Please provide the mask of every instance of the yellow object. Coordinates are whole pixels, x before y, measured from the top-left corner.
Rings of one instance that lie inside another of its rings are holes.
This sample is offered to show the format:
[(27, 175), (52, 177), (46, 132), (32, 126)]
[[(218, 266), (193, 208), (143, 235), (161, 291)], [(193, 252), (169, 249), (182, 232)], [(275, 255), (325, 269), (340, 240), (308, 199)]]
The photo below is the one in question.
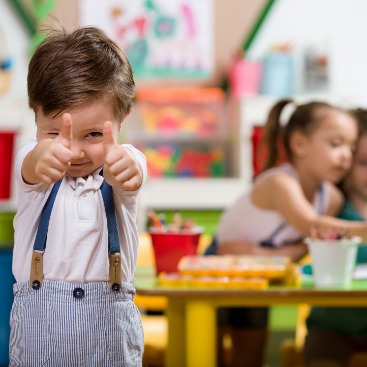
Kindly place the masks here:
[[(144, 312), (148, 310), (151, 311), (165, 311), (167, 304), (167, 298), (158, 296), (147, 296), (135, 295), (134, 301), (142, 314), (142, 324), (144, 332), (144, 345), (143, 366), (151, 367), (156, 366), (163, 366), (164, 362), (164, 354), (167, 346), (168, 330), (167, 319), (165, 315), (145, 315)], [(147, 233), (139, 234), (139, 244), (137, 266), (155, 266), (154, 255), (150, 237)]]
[(179, 272), (182, 276), (203, 277), (214, 277), (221, 278), (228, 277), (231, 284), (233, 278), (238, 278), (234, 284), (241, 284), (240, 279), (248, 284), (252, 278), (257, 278), (256, 283), (259, 283), (259, 279), (267, 280), (260, 286), (263, 288), (264, 283), (295, 285), (299, 282), (300, 276), (295, 265), (286, 257), (238, 256), (228, 255), (224, 256), (186, 256), (181, 259), (178, 265)]
[(182, 275), (175, 273), (168, 274), (164, 272), (161, 272), (158, 277), (158, 282), (160, 285), (177, 287), (178, 286), (190, 286), (195, 287), (214, 288), (218, 288), (249, 289), (263, 289), (267, 288), (269, 283), (267, 279), (263, 278), (254, 278), (234, 277), (222, 276), (218, 277), (208, 276), (198, 276)]

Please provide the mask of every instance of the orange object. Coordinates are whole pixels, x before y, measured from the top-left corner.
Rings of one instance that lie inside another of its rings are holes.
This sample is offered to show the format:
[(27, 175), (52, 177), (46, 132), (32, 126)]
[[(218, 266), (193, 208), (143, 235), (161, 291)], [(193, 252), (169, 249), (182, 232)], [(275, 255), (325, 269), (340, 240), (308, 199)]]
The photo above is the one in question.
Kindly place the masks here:
[(167, 101), (174, 102), (176, 101), (183, 102), (181, 101), (198, 103), (216, 101), (222, 101), (225, 95), (223, 90), (216, 88), (202, 88), (194, 89), (190, 88), (184, 89), (186, 88), (178, 89), (174, 88), (156, 89), (152, 88), (150, 89), (142, 89), (137, 92), (137, 100), (141, 101), (141, 100), (154, 102), (167, 103)]

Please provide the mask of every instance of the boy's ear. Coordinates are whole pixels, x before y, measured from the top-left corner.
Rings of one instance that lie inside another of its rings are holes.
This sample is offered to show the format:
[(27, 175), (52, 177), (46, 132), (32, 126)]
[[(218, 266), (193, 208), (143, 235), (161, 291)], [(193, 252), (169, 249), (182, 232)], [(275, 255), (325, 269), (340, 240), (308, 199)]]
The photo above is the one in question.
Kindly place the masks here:
[(303, 133), (297, 131), (293, 133), (290, 141), (290, 145), (291, 151), (292, 151), (295, 158), (304, 158), (307, 154), (308, 139), (307, 138)]
[(131, 114), (132, 110), (131, 108), (130, 110), (124, 117), (121, 121), (119, 125), (118, 132), (119, 133), (121, 132), (121, 128), (123, 123), (127, 117)]

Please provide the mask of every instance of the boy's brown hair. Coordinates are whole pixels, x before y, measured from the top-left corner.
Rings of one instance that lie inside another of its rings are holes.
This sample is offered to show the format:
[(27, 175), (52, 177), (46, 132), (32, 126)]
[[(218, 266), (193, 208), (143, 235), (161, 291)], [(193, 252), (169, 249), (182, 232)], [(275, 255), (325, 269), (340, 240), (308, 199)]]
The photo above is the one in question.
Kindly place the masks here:
[(94, 102), (101, 99), (111, 103), (115, 117), (122, 121), (131, 110), (135, 89), (135, 85), (130, 64), (127, 58), (120, 48), (100, 29), (93, 27), (83, 27), (68, 33), (64, 30), (51, 30), (46, 38), (37, 48), (29, 63), (27, 82), (29, 105), (35, 112), (40, 107), (45, 116), (51, 115), (55, 116), (68, 108)]

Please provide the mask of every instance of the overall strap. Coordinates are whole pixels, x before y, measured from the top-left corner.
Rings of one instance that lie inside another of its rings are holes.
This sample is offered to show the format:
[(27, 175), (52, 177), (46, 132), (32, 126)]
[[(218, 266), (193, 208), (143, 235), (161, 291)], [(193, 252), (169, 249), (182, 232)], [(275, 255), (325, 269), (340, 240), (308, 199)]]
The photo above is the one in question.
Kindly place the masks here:
[(33, 248), (34, 251), (44, 252), (46, 245), (47, 235), (49, 223), (50, 218), (53, 206), (62, 180), (58, 180), (60, 181), (55, 182), (50, 194), (48, 198), (42, 211), (40, 220)]
[[(100, 189), (104, 203), (106, 213), (108, 234), (108, 247), (110, 267), (109, 270), (109, 280), (112, 291), (118, 292), (120, 289), (122, 281), (121, 258), (119, 238), (112, 187), (104, 180)], [(43, 256), (46, 246), (49, 223), (52, 210), (57, 194), (61, 184), (62, 180), (58, 180), (54, 185), (42, 211), (34, 244), (31, 265), (30, 283), (33, 289), (39, 289), (43, 280)], [(103, 176), (102, 171), (100, 174)]]
[(121, 250), (119, 239), (117, 223), (114, 202), (113, 191), (111, 186), (104, 180), (101, 187), (101, 192), (103, 199), (106, 213), (108, 233), (108, 241), (109, 263), (109, 281), (111, 289), (116, 292), (120, 291), (122, 280), (121, 257), (120, 249)]
[(270, 248), (274, 248), (278, 247), (273, 243), (273, 241), (276, 235), (278, 235), (283, 229), (287, 227), (287, 223), (286, 222), (282, 222), (271, 234), (267, 239), (260, 242), (260, 246)]

